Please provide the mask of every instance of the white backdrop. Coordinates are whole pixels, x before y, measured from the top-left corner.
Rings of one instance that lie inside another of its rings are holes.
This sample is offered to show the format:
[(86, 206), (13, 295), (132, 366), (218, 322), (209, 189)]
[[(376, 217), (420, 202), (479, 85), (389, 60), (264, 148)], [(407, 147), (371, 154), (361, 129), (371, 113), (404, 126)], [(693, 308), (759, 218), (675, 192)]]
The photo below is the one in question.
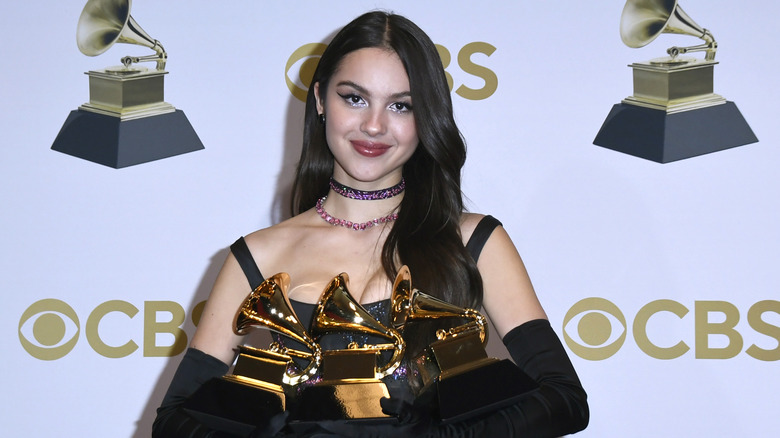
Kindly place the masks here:
[[(777, 56), (770, 50), (778, 9), (771, 1), (683, 0), (683, 9), (719, 41), (714, 91), (736, 103), (761, 142), (664, 165), (593, 146), (592, 141), (613, 104), (632, 93), (630, 63), (661, 56), (667, 46), (698, 44), (694, 37), (664, 35), (642, 50), (624, 47), (617, 31), (624, 1), (580, 2), (554, 0), (545, 2), (403, 1), (275, 2), (134, 1), (132, 15), (169, 53), (166, 100), (185, 112), (207, 149), (118, 171), (49, 150), (68, 113), (89, 99), (85, 71), (118, 64), (122, 55), (146, 54), (147, 49), (119, 44), (95, 59), (80, 54), (75, 43), (75, 27), (84, 2), (37, 1), (0, 4), (0, 36), (3, 42), (0, 132), (4, 142), (0, 151), (3, 297), (2, 324), (4, 427), (7, 436), (148, 437), (155, 411), (181, 356), (164, 356), (174, 337), (163, 322), (186, 311), (185, 334), (193, 334), (192, 308), (206, 297), (229, 244), (237, 237), (280, 220), (286, 213), (285, 194), (298, 153), (303, 106), (285, 86), (288, 57), (305, 43), (326, 42), (336, 29), (364, 11), (378, 7), (392, 9), (414, 20), (453, 56), (447, 70), (456, 84), (483, 90), (485, 68), (498, 77), (498, 89), (479, 91), (477, 100), (454, 95), (456, 115), (470, 149), (463, 182), (470, 209), (499, 217), (517, 244), (556, 332), (567, 335), (586, 352), (569, 351), (589, 395), (592, 422), (582, 436), (768, 436), (776, 434), (780, 347), (780, 273), (779, 184)], [(496, 51), (470, 56), (479, 72), (457, 61), (457, 54), (474, 41), (490, 44)], [(650, 310), (647, 325), (635, 320)], [(678, 354), (667, 349), (683, 341)]]

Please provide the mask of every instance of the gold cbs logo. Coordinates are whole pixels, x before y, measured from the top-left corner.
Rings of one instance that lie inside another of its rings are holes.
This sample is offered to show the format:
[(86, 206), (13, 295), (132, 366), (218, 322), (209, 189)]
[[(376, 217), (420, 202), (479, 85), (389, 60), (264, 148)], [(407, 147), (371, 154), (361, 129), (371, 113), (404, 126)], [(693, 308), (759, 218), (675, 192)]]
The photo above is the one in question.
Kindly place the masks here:
[[(494, 94), (498, 87), (498, 78), (495, 72), (473, 60), (474, 55), (482, 55), (489, 57), (495, 52), (496, 48), (487, 42), (473, 42), (465, 45), (457, 53), (457, 65), (463, 73), (481, 79), (484, 85), (480, 88), (471, 88), (464, 84), (460, 84), (455, 89), (455, 82), (448, 69), (454, 68), (451, 53), (446, 47), (436, 44), (444, 68), (450, 90), (454, 90), (457, 95), (470, 100), (485, 100)], [(320, 57), (327, 46), (321, 43), (310, 43), (300, 47), (293, 52), (288, 59), (285, 68), (285, 81), (290, 92), (298, 99), (305, 102), (307, 93)]]
[[(143, 340), (143, 356), (148, 357), (163, 357), (179, 355), (188, 345), (188, 337), (182, 327), (185, 323), (186, 317), (184, 308), (178, 303), (171, 301), (144, 301), (142, 318), (135, 318), (142, 311), (131, 303), (121, 300), (112, 300), (97, 305), (89, 314), (83, 326), (87, 342), (94, 351), (107, 358), (120, 358), (128, 356), (140, 348), (133, 338), (133, 333), (141, 331), (140, 336)], [(41, 360), (57, 360), (70, 353), (79, 341), (82, 329), (82, 324), (76, 311), (68, 304), (61, 300), (49, 298), (40, 300), (29, 306), (20, 317), (18, 333), (21, 345), (30, 355)], [(202, 301), (191, 310), (191, 321), (196, 327), (206, 301)], [(118, 340), (118, 336), (128, 338)]]
[[(641, 351), (653, 358), (664, 360), (679, 358), (691, 350), (691, 346), (683, 340), (668, 341), (667, 336), (662, 336), (657, 329), (659, 321), (669, 326), (667, 332), (673, 333), (693, 331), (693, 346), (695, 359), (732, 359), (743, 351), (746, 332), (744, 327), (740, 326), (740, 311), (734, 304), (724, 301), (695, 301), (693, 317), (687, 315), (691, 312), (684, 304), (668, 299), (659, 299), (642, 306), (634, 317), (631, 329), (634, 341)], [(585, 359), (596, 361), (607, 359), (619, 351), (627, 339), (628, 325), (623, 313), (614, 303), (602, 298), (590, 297), (575, 303), (565, 315), (563, 323), (563, 335), (565, 343), (574, 354)], [(780, 355), (780, 301), (764, 300), (754, 304), (747, 310), (747, 325), (751, 331), (769, 339), (762, 339), (744, 349), (744, 353), (753, 358), (764, 361), (779, 361)]]

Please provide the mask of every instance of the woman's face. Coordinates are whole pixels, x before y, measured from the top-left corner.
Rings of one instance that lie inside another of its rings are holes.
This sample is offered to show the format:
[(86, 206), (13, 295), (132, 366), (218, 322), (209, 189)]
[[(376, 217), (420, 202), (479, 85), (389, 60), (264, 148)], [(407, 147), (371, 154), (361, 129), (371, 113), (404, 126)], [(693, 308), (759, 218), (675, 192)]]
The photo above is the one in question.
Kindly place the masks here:
[(318, 112), (326, 116), (326, 137), (328, 145), (335, 159), (334, 178), (344, 184), (363, 189), (388, 187), (398, 182), (402, 174), (402, 167), (413, 154), (419, 142), (412, 107), (409, 79), (401, 61), (395, 52), (376, 48), (365, 48), (350, 53), (344, 57), (328, 84), (327, 90), (321, 90), (317, 82), (314, 89)]

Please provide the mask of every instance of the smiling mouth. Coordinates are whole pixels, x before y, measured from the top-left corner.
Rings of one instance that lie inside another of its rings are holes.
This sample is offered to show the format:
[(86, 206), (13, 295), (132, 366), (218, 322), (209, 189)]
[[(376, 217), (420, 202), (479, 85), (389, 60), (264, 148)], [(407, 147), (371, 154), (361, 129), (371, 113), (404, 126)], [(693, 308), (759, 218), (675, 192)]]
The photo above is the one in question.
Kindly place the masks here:
[(366, 141), (359, 141), (351, 141), (351, 143), (356, 152), (357, 152), (361, 155), (368, 157), (376, 157), (382, 155), (389, 150), (392, 146), (382, 143), (378, 143)]

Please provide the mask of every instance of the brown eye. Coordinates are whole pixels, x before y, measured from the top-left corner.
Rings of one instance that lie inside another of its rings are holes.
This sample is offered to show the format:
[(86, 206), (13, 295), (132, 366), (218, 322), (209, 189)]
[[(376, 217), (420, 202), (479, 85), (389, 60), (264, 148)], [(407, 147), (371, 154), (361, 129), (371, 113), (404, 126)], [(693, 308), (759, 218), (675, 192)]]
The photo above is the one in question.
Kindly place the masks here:
[(404, 113), (412, 111), (412, 108), (411, 104), (404, 102), (397, 102), (392, 104), (390, 108), (394, 111), (400, 113)]
[(360, 107), (365, 106), (365, 101), (361, 96), (351, 93), (346, 94), (339, 94), (340, 97), (350, 106), (356, 107)]

